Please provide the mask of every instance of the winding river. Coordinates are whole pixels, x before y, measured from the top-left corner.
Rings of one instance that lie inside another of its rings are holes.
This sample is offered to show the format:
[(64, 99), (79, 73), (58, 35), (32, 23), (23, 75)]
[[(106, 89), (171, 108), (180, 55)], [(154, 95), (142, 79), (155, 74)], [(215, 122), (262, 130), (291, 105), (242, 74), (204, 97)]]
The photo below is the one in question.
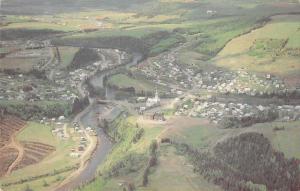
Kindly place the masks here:
[[(107, 155), (108, 155), (112, 148), (113, 144), (106, 134), (104, 133), (102, 129), (97, 127), (97, 115), (103, 114), (102, 118), (108, 118), (110, 120), (117, 116), (116, 113), (118, 112), (111, 112), (110, 116), (103, 115), (107, 110), (107, 105), (103, 104), (99, 104), (94, 101), (92, 101), (89, 106), (85, 109), (84, 114), (78, 115), (81, 124), (85, 127), (89, 126), (94, 127), (97, 131), (97, 140), (98, 144), (88, 163), (84, 169), (80, 174), (72, 179), (67, 183), (59, 187), (56, 191), (66, 191), (73, 190), (82, 185), (90, 181), (94, 178), (97, 171), (98, 166), (102, 164), (105, 160)], [(132, 66), (136, 65), (142, 60), (143, 56), (138, 53), (133, 53), (132, 56), (133, 56), (132, 61), (124, 65), (120, 65), (112, 69), (97, 73), (92, 77), (91, 81), (94, 87), (98, 87), (105, 88), (103, 82), (103, 78), (108, 75), (111, 75), (116, 73), (121, 69), (125, 67), (128, 68)], [(112, 111), (118, 110), (118, 105), (113, 105)], [(107, 96), (106, 99), (112, 100), (112, 96)], [(94, 100), (91, 97), (90, 100)]]

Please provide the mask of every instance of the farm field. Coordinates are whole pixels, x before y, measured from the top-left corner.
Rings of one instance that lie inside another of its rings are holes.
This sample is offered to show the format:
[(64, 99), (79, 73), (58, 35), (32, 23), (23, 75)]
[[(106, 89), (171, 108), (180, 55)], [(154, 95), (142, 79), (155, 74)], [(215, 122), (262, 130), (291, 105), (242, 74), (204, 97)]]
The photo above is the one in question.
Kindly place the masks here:
[(26, 123), (26, 122), (16, 117), (10, 116), (2, 116), (1, 120), (0, 121), (0, 150), (1, 154), (0, 156), (1, 160), (0, 176), (2, 176), (6, 174), (9, 168), (16, 159), (19, 154), (19, 151), (14, 142), (14, 138), (15, 134), (23, 128), (25, 127)]

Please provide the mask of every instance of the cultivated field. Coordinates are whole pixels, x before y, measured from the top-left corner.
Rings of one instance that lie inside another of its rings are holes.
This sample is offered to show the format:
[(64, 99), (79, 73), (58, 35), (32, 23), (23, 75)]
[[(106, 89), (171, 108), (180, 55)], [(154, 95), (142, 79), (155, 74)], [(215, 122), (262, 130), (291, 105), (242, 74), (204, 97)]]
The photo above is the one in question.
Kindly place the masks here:
[(10, 167), (17, 158), (20, 153), (19, 154), (19, 149), (15, 143), (14, 138), (14, 137), (18, 131), (22, 129), (25, 126), (26, 122), (16, 117), (10, 116), (2, 116), (4, 117), (0, 119), (0, 153), (1, 163), (0, 168), (0, 176), (1, 176), (5, 175)]
[(37, 142), (25, 141), (23, 142), (21, 142), (24, 150), (24, 154), (22, 158), (19, 163), (15, 166), (13, 170), (17, 170), (25, 167), (29, 165), (32, 165), (40, 162), (41, 161), (51, 153), (55, 151), (55, 147), (54, 147), (50, 145)]

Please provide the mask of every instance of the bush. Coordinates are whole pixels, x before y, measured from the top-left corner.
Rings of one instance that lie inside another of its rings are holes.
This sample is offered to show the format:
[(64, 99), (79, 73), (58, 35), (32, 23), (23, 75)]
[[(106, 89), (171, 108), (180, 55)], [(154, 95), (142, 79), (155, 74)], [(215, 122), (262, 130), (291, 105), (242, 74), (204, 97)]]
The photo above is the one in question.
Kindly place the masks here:
[(45, 180), (43, 180), (43, 187), (48, 187), (49, 185), (47, 181)]

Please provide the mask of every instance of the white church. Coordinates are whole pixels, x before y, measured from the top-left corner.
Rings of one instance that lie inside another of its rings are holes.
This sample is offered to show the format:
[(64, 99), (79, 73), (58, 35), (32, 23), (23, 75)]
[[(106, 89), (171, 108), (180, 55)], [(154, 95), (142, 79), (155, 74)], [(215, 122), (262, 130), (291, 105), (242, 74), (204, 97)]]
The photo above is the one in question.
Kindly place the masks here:
[(146, 107), (148, 108), (160, 105), (160, 97), (159, 99), (157, 88), (155, 92), (155, 97), (151, 98), (148, 98), (146, 102)]

